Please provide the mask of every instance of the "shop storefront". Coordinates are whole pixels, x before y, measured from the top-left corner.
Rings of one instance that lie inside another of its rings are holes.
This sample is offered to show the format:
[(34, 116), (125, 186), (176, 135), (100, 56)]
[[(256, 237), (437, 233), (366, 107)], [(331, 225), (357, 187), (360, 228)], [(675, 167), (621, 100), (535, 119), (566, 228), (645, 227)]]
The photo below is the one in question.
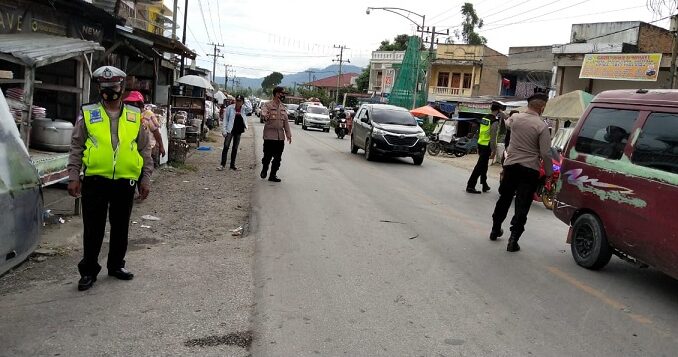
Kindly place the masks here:
[(5, 95), (24, 143), (30, 150), (31, 156), (42, 178), (43, 186), (58, 182), (66, 176), (67, 153), (72, 129), (81, 105), (90, 101), (90, 78), (93, 62), (93, 55), (104, 50), (101, 44), (106, 26), (113, 26), (114, 20), (108, 14), (88, 4), (63, 1), (53, 1), (52, 6), (36, 1), (12, 0), (0, 0), (0, 70), (0, 87)]

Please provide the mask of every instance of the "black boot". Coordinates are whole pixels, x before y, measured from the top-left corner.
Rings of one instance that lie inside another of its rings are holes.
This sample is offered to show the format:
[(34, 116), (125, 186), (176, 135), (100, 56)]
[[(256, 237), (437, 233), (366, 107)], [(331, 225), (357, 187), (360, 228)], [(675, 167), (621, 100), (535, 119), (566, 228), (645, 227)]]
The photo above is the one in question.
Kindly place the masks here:
[(507, 247), (507, 251), (510, 252), (516, 252), (520, 250), (520, 247), (518, 243), (519, 237), (518, 235), (512, 233), (511, 236), (508, 241)]
[(482, 192), (484, 192), (485, 193), (490, 191), (491, 189), (489, 185), (485, 184), (483, 184)]
[(94, 282), (96, 282), (97, 278), (96, 276), (87, 275), (83, 275), (85, 276), (82, 276), (78, 283), (78, 289), (79, 291), (83, 291), (87, 290), (93, 286)]
[(493, 228), (490, 234), (489, 238), (491, 241), (495, 241), (500, 237), (502, 236), (504, 232), (503, 229), (499, 228), (500, 229), (495, 229)]
[(131, 280), (134, 278), (134, 274), (124, 268), (120, 268), (116, 269), (107, 271), (109, 276), (115, 277), (121, 280)]
[(260, 174), (260, 176), (263, 180), (264, 179), (267, 177), (268, 170), (268, 166), (266, 165), (264, 165)]
[(272, 170), (268, 179), (268, 181), (275, 182), (281, 182), (281, 179), (277, 177), (277, 171)]

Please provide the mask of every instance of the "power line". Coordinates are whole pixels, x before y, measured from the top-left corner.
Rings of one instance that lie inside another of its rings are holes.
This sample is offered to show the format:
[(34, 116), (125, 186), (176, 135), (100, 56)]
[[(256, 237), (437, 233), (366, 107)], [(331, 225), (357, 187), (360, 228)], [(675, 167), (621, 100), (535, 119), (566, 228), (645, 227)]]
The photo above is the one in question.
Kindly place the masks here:
[[(641, 25), (631, 26), (631, 27), (604, 34), (591, 37), (583, 40), (584, 42), (588, 42), (592, 40), (601, 38), (613, 35), (619, 33), (635, 29), (640, 27)], [(539, 52), (543, 51), (543, 49), (538, 49), (536, 50), (531, 50), (513, 53), (509, 55), (523, 54)], [(649, 24), (656, 23), (671, 18), (671, 16), (667, 16), (647, 23)], [(557, 45), (553, 45), (553, 48), (559, 47), (563, 47), (567, 45), (579, 43), (581, 42), (568, 42), (568, 43)], [(487, 55), (483, 57), (496, 57), (509, 56), (505, 54), (499, 54), (497, 55)]]
[(204, 11), (201, 0), (198, 0), (198, 4), (200, 9), (201, 17), (202, 15), (203, 22), (209, 42), (213, 42), (209, 33), (207, 26), (207, 22), (205, 16)]
[[(430, 18), (429, 21), (433, 21), (434, 19), (439, 18), (445, 14), (450, 12), (456, 9), (459, 9), (461, 5), (462, 4), (460, 1), (458, 4), (453, 7), (449, 9), (439, 13), (436, 15)], [(460, 12), (459, 10), (457, 11)], [(452, 16), (454, 16), (453, 14)]]
[(221, 37), (222, 42), (224, 38), (223, 34), (222, 25), (223, 24), (221, 19), (220, 12), (220, 5), (219, 7), (220, 0), (216, 0), (217, 6), (217, 11), (219, 23), (219, 29)]
[(515, 5), (512, 5), (497, 11), (488, 15), (483, 16), (483, 17), (481, 18), (486, 19), (493, 16), (503, 12), (510, 9), (515, 9), (515, 8), (524, 4), (530, 1), (531, 0), (526, 0), (522, 2)]
[[(211, 5), (210, 0), (206, 0), (207, 2), (207, 6), (209, 14), (209, 16), (212, 27), (213, 32), (215, 39), (219, 36), (218, 35), (216, 31), (216, 28), (214, 24), (213, 17), (213, 11), (211, 11), (210, 6)], [(222, 38), (221, 40), (223, 40)]]
[[(532, 21), (530, 22), (533, 23), (545, 22), (569, 19), (587, 17), (595, 15), (605, 14), (635, 9), (644, 8), (647, 6), (643, 5), (641, 6), (637, 6), (620, 9), (603, 11), (594, 13), (590, 13), (582, 15), (569, 16), (563, 17), (558, 17), (543, 19)], [(514, 23), (500, 23), (502, 24), (497, 23), (497, 25), (509, 25)]]
[[(189, 26), (186, 26), (187, 29), (189, 33), (198, 46), (202, 52), (206, 54), (208, 52), (206, 51), (205, 51), (200, 42), (200, 40), (199, 42)], [(181, 11), (180, 8), (179, 10)]]
[[(457, 15), (461, 15), (462, 14), (462, 10), (460, 5), (460, 10), (456, 13), (452, 15), (446, 17), (439, 21), (436, 25), (441, 24), (445, 21), (452, 18)], [(472, 4), (474, 5), (474, 9), (477, 9), (477, 7), (486, 1), (488, 0), (484, 0), (479, 2), (476, 4)], [(461, 27), (459, 26), (453, 26), (456, 27)], [(454, 27), (449, 27), (452, 28)], [(450, 28), (445, 28), (448, 29)]]
[(589, 0), (584, 0), (579, 2), (559, 9), (546, 13), (542, 14), (526, 19), (509, 24), (502, 25), (490, 28), (491, 29), (479, 29), (478, 33), (479, 32), (491, 31), (497, 29), (518, 24), (524, 23), (542, 16), (548, 15), (580, 5), (586, 2), (591, 1)]

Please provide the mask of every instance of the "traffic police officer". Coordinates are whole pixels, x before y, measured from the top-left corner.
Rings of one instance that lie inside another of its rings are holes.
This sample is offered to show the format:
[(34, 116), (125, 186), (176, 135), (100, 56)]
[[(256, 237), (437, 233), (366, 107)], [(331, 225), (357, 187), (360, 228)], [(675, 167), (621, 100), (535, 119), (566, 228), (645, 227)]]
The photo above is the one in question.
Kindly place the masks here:
[[(96, 83), (101, 98), (100, 102), (82, 106), (82, 115), (76, 123), (72, 138), (68, 165), (69, 177), (68, 192), (75, 197), (82, 195), (84, 233), (83, 238), (83, 258), (78, 265), (81, 277), (77, 288), (82, 291), (89, 289), (97, 279), (101, 266), (97, 263), (105, 231), (107, 214), (110, 222), (110, 241), (107, 265), (109, 275), (122, 280), (130, 280), (135, 276), (125, 268), (125, 256), (127, 248), (129, 225), (136, 185), (139, 184), (141, 197), (146, 198), (150, 191), (150, 177), (153, 167), (148, 136), (141, 121), (140, 109), (122, 104), (122, 99), (126, 74), (120, 69), (110, 66), (103, 66), (93, 72), (93, 78)], [(81, 180), (81, 171), (84, 176)]]
[(477, 194), (482, 193), (475, 188), (479, 177), (481, 182), (483, 192), (488, 192), (490, 188), (487, 181), (488, 162), (492, 153), (495, 149), (496, 145), (496, 137), (498, 130), (498, 117), (502, 111), (507, 108), (498, 102), (491, 103), (491, 114), (486, 115), (480, 120), (480, 124), (477, 149), (478, 153), (478, 160), (467, 183), (466, 192)]

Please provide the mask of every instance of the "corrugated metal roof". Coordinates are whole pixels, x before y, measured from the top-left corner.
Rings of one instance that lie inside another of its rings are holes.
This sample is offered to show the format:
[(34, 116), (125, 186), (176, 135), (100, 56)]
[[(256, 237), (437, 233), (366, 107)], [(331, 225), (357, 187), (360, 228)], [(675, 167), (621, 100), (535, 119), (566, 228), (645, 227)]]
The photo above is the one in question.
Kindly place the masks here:
[(91, 3), (95, 6), (100, 8), (104, 10), (110, 14), (114, 15), (116, 3), (118, 1), (114, 0), (92, 0)]
[(105, 49), (98, 43), (79, 39), (55, 36), (37, 33), (31, 33), (29, 34), (12, 34), (0, 35), (0, 54), (4, 54), (9, 55), (25, 65), (38, 67), (53, 63), (80, 55), (83, 53), (88, 53), (96, 51), (102, 51)]

